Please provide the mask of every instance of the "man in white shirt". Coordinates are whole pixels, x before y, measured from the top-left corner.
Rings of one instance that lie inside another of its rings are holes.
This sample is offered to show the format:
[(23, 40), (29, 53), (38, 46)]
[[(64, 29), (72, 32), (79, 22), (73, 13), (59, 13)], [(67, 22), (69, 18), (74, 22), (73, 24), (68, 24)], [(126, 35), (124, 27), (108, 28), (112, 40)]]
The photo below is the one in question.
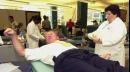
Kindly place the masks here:
[(44, 40), (44, 37), (41, 35), (40, 30), (38, 27), (38, 24), (41, 24), (41, 17), (37, 15), (33, 16), (31, 21), (27, 26), (27, 36), (26, 34), (27, 38), (27, 42), (29, 46), (29, 48), (34, 48), (39, 47), (38, 44), (39, 44), (39, 40)]
[(49, 31), (44, 33), (44, 36), (46, 40), (47, 44), (48, 45), (45, 45), (39, 48), (30, 49), (28, 48), (29, 49), (24, 49), (24, 47), (20, 44), (22, 43), (19, 43), (16, 33), (12, 29), (8, 28), (4, 33), (6, 34), (4, 35), (10, 35), (12, 38), (13, 43), (16, 50), (21, 56), (25, 56), (27, 60), (40, 60), (44, 62), (45, 63), (52, 65), (54, 65), (52, 57), (53, 58), (55, 56), (57, 57), (59, 55), (63, 52), (70, 49), (76, 48), (78, 48), (69, 43), (62, 41), (60, 41), (58, 35), (56, 34), (60, 34), (56, 31), (51, 30)]

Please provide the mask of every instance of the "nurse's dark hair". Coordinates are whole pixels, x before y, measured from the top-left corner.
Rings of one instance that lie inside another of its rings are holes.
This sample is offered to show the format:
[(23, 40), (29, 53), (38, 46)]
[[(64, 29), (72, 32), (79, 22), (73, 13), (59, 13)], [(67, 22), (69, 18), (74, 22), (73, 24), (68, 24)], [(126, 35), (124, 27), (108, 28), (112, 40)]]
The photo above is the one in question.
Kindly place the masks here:
[(109, 6), (105, 8), (105, 12), (110, 11), (111, 11), (112, 14), (117, 15), (117, 17), (120, 17), (120, 11), (119, 6), (115, 4), (113, 4), (109, 5)]

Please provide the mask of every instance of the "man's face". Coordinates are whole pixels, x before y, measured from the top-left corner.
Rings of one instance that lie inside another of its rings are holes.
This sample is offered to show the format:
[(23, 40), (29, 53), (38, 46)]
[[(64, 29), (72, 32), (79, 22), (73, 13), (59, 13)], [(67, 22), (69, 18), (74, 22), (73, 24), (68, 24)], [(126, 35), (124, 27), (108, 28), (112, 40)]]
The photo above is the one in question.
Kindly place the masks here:
[(34, 23), (36, 24), (40, 24), (41, 22), (41, 20), (35, 20)]
[(45, 32), (44, 35), (45, 38), (47, 43), (52, 43), (60, 38), (56, 35), (58, 34), (56, 34), (52, 31), (48, 31), (50, 32)]

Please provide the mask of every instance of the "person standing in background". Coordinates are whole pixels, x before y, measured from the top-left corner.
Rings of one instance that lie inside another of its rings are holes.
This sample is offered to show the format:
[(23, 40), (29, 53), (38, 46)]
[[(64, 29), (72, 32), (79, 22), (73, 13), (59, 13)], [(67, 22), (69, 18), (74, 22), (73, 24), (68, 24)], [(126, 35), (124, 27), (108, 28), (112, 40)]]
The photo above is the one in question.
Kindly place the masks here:
[(51, 29), (50, 20), (49, 22), (49, 17), (44, 15), (43, 17), (44, 21), (42, 21), (42, 26), (43, 30), (45, 30), (46, 31)]
[(92, 21), (94, 26), (98, 27), (99, 25), (97, 21), (98, 20), (93, 20), (95, 21)]
[(61, 26), (60, 24), (60, 29), (62, 33), (65, 37), (68, 37), (68, 34), (65, 21), (64, 22), (64, 17), (62, 15), (60, 22)]
[(70, 18), (66, 25), (67, 29), (68, 29), (68, 33), (71, 33), (72, 36), (72, 29), (74, 25), (74, 21), (73, 23), (71, 19)]
[(24, 32), (23, 25), (23, 23), (19, 23), (17, 26), (16, 33), (17, 31), (17, 35), (18, 35), (22, 32)]
[(127, 30), (124, 22), (121, 20), (120, 15), (120, 10), (118, 5), (112, 4), (105, 8), (106, 16), (107, 20), (100, 25), (97, 30), (93, 32), (88, 34), (88, 37), (93, 40), (96, 44), (95, 51), (95, 53), (106, 59), (114, 60), (115, 61), (119, 61), (120, 65), (125, 66), (125, 49), (124, 44), (127, 32)]
[(10, 16), (8, 17), (11, 25), (11, 28), (15, 30), (17, 28), (18, 24), (14, 19), (14, 17), (12, 16)]
[(38, 27), (38, 24), (41, 23), (41, 17), (37, 15), (36, 15), (32, 17), (32, 21), (28, 24), (27, 29), (27, 42), (29, 46), (29, 48), (34, 48), (39, 47), (38, 44), (39, 44), (39, 40), (43, 40), (44, 38), (40, 33), (40, 31)]

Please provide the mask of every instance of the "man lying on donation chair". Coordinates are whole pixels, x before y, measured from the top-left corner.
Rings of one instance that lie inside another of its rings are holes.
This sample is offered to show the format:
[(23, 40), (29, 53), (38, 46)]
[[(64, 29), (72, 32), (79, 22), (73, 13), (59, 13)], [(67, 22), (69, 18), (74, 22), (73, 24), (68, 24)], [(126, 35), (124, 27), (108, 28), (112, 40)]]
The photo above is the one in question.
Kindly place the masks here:
[[(117, 61), (105, 60), (110, 58), (108, 57), (110, 56), (105, 56), (105, 54), (103, 58), (102, 58), (95, 54), (88, 52), (87, 50), (79, 49), (73, 45), (69, 43), (62, 41), (59, 40), (59, 38), (58, 34), (59, 34), (57, 30), (50, 30), (44, 33), (44, 34), (46, 41), (49, 44), (39, 47), (41, 48), (35, 48), (31, 49), (29, 48), (25, 49), (22, 45), (18, 39), (18, 38), (15, 31), (13, 29), (9, 28), (7, 28), (4, 32), (4, 33), (6, 36), (10, 36), (12, 38), (12, 42), (15, 48), (19, 55), (24, 56), (25, 56), (27, 60), (29, 60), (33, 61), (32, 64), (34, 67), (34, 72), (127, 72), (124, 67), (120, 66), (118, 62)], [(54, 67), (54, 71), (53, 69)], [(37, 67), (39, 68), (36, 68)]]

